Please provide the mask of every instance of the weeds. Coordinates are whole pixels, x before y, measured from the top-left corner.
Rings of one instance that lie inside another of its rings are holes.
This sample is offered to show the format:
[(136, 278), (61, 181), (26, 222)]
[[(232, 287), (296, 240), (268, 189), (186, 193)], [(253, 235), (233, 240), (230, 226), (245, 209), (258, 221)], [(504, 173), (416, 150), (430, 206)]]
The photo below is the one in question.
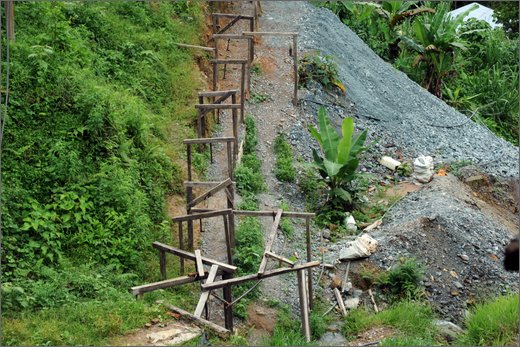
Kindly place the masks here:
[(308, 55), (300, 59), (298, 65), (299, 82), (302, 87), (307, 87), (310, 81), (316, 81), (329, 90), (335, 87), (342, 91), (344, 94), (345, 88), (339, 80), (337, 67), (331, 56), (312, 55)]
[(275, 175), (278, 180), (285, 182), (294, 182), (296, 174), (293, 162), (293, 153), (291, 148), (289, 144), (286, 140), (284, 134), (280, 134), (275, 138), (274, 147), (274, 152), (276, 157), (275, 170)]
[(424, 276), (424, 267), (418, 263), (413, 259), (403, 259), (400, 264), (392, 268), (377, 279), (376, 283), (381, 287), (388, 291), (392, 297), (398, 300), (402, 299), (415, 300), (420, 299), (424, 296), (420, 283)]
[(252, 92), (250, 96), (249, 102), (253, 104), (258, 104), (267, 101), (269, 98), (270, 97), (266, 94), (265, 94), (258, 92)]
[[(283, 234), (286, 238), (290, 239), (293, 237), (294, 233), (294, 228), (293, 223), (291, 219), (282, 217), (279, 226)], [(283, 211), (289, 211), (290, 209), (289, 204), (288, 206), (287, 202), (283, 201), (280, 206), (281, 207)]]
[(517, 293), (513, 295), (501, 296), (491, 301), (476, 306), (472, 311), (465, 323), (466, 329), (465, 333), (456, 341), (456, 345), (481, 346), (514, 345), (517, 341), (519, 330), (519, 313), (518, 309), (519, 305), (519, 297)]

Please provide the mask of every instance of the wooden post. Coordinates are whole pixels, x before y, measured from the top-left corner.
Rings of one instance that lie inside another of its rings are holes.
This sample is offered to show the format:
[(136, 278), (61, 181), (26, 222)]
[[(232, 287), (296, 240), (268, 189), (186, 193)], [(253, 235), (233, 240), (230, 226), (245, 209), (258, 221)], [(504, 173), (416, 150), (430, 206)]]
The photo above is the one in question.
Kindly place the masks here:
[(9, 0), (6, 4), (6, 8), (7, 30), (7, 38), (12, 41), (14, 41), (15, 37), (14, 30), (14, 0)]
[[(235, 224), (234, 215), (232, 212), (228, 215), (229, 227), (230, 243), (231, 247), (231, 251), (232, 255), (234, 253), (235, 245)], [(232, 202), (228, 202), (228, 208), (233, 208), (234, 204), (234, 188), (233, 183), (226, 188), (229, 190), (231, 196)]]
[(161, 250), (159, 250), (160, 269), (161, 276), (161, 280), (166, 280), (167, 276), (166, 269), (166, 256), (165, 251)]
[[(212, 90), (215, 91), (217, 90), (218, 74), (218, 64), (214, 62), (212, 63), (213, 67), (213, 79)], [(216, 58), (217, 60), (217, 55)]]
[(310, 330), (309, 317), (307, 298), (306, 289), (305, 274), (304, 270), (298, 270), (297, 273), (298, 284), (299, 294), (300, 306), (302, 322), (302, 331), (305, 338), (306, 342), (310, 342), (311, 338)]
[(245, 92), (245, 64), (242, 64), (241, 67), (241, 92), (240, 90), (241, 96), (241, 109), (240, 107), (241, 113), (241, 122), (244, 123), (244, 112)]
[[(233, 137), (235, 138), (234, 143), (234, 150), (236, 154), (238, 151), (238, 126), (237, 111), (236, 109), (232, 109), (232, 113), (233, 133)], [(236, 105), (236, 94), (232, 94), (232, 103)], [(243, 104), (241, 100), (241, 109), (243, 108)], [(242, 118), (242, 122), (244, 121)]]
[(298, 95), (297, 97), (298, 89), (298, 69), (297, 40), (297, 36), (295, 33), (293, 36), (293, 50), (294, 70), (294, 91), (293, 102), (294, 106), (297, 106), (298, 100)]
[[(179, 247), (182, 251), (184, 249), (183, 240), (183, 233), (182, 222), (178, 222), (178, 233), (179, 243)], [(183, 275), (184, 273), (184, 258), (180, 257), (180, 274)]]
[(233, 164), (234, 160), (233, 160), (234, 158), (232, 154), (231, 144), (228, 140), (228, 142), (226, 142), (227, 155), (228, 167), (228, 175), (230, 179), (233, 179), (233, 172), (234, 166)]
[(224, 231), (225, 233), (226, 247), (228, 262), (230, 264), (232, 264), (232, 259), (231, 244), (229, 232), (229, 220), (226, 215), (223, 215)]
[[(310, 262), (312, 257), (311, 252), (311, 245), (310, 224), (310, 218), (306, 216), (306, 244), (307, 262)], [(312, 268), (309, 268), (308, 271), (307, 275), (308, 279), (308, 284), (309, 306), (312, 311), (313, 305), (313, 294), (312, 273)]]
[[(187, 147), (188, 177), (188, 181), (192, 181), (192, 162), (191, 145), (187, 143)], [(191, 215), (191, 207), (190, 209), (189, 204), (193, 199), (193, 189), (190, 185), (186, 188), (187, 190), (187, 213)], [(192, 219), (187, 221), (188, 235), (193, 235), (193, 223)], [(184, 262), (182, 259), (181, 263), (182, 265), (182, 269), (184, 269)], [(181, 246), (180, 247), (181, 249), (185, 249)]]
[[(254, 37), (251, 37), (250, 44), (250, 61), (252, 62), (254, 59)], [(250, 20), (250, 30), (251, 32), (255, 31), (255, 20), (256, 19), (252, 18)]]
[[(224, 304), (224, 306), (225, 328), (232, 332), (233, 330), (233, 309), (232, 305), (228, 305)], [(233, 301), (232, 295), (232, 291), (231, 286), (224, 286), (223, 289), (223, 294), (224, 300), (230, 303)], [(223, 273), (222, 278), (224, 280), (230, 279), (233, 278), (233, 275), (228, 273)]]

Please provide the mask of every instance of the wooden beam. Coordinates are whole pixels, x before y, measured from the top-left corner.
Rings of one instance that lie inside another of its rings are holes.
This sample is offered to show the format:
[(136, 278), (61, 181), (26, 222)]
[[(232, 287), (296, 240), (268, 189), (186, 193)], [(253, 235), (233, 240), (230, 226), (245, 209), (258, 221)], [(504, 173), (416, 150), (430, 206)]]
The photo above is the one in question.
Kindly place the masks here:
[(258, 272), (258, 274), (262, 274), (266, 271), (265, 270), (267, 263), (267, 259), (266, 252), (270, 252), (275, 239), (278, 228), (283, 210), (282, 209), (278, 209), (272, 226), (266, 244), (264, 254), (261, 261)]
[(232, 137), (219, 137), (217, 138), (207, 138), (187, 139), (183, 140), (184, 145), (185, 144), (200, 144), (209, 143), (228, 142), (234, 142), (236, 138)]
[[(233, 210), (233, 214), (240, 216), (254, 216), (263, 217), (276, 216), (277, 211), (273, 210), (274, 211), (253, 211), (237, 210)], [(315, 213), (295, 212), (284, 212), (286, 211), (282, 212), (282, 217), (299, 218), (315, 217)]]
[(234, 93), (238, 93), (240, 91), (237, 89), (233, 89), (231, 90), (211, 91), (198, 92), (198, 96), (207, 97), (216, 97), (234, 94)]
[[(186, 187), (202, 187), (215, 186), (222, 182), (219, 181), (209, 181), (205, 182), (195, 181), (184, 181), (183, 184)], [(234, 184), (235, 184), (235, 182), (231, 182)]]
[(213, 34), (212, 37), (212, 39), (244, 39), (251, 40), (252, 38), (251, 36), (247, 36), (239, 34)]
[(304, 270), (299, 270), (297, 273), (300, 307), (302, 322), (302, 331), (304, 335), (306, 342), (310, 342), (311, 338), (310, 326), (309, 319), (309, 308), (307, 298), (305, 275)]
[(229, 337), (231, 333), (230, 330), (224, 328), (214, 323), (196, 316), (182, 309), (169, 304), (164, 304), (167, 308), (173, 312), (180, 314), (182, 318), (188, 319), (198, 326), (202, 328), (206, 328), (211, 330), (217, 334), (220, 337), (225, 339)]
[(244, 31), (243, 30), (242, 35), (255, 36), (253, 35), (266, 36), (293, 36), (298, 35), (298, 32), (268, 32), (248, 31)]
[(196, 104), (194, 105), (196, 109), (210, 110), (217, 109), (240, 109), (241, 105), (239, 104)]
[(208, 51), (212, 51), (212, 52), (216, 49), (211, 47), (206, 47), (202, 46), (194, 45), (179, 43), (172, 43), (174, 44), (181, 47), (188, 48), (194, 48), (203, 50)]
[(212, 290), (225, 287), (226, 286), (237, 285), (246, 282), (254, 280), (258, 280), (267, 278), (287, 273), (309, 268), (310, 267), (315, 267), (320, 265), (319, 261), (313, 261), (313, 262), (297, 265), (292, 268), (287, 268), (285, 267), (267, 271), (262, 274), (252, 274), (234, 278), (232, 279), (215, 282), (211, 284), (202, 284), (201, 286), (203, 290)]
[(253, 19), (253, 16), (248, 15), (244, 15), (240, 14), (239, 15), (235, 14), (225, 13), (212, 13), (211, 16), (218, 17), (222, 17), (233, 18), (240, 15), (241, 19)]
[(285, 263), (292, 267), (296, 264), (292, 261), (284, 257), (268, 251), (266, 251), (265, 254), (267, 256)]
[[(194, 315), (194, 316), (199, 317), (201, 317), (204, 308), (209, 297), (210, 291), (206, 291), (201, 294), (201, 295), (198, 303), (195, 310)], [(218, 265), (212, 265), (210, 271), (210, 272), (206, 281), (207, 284), (213, 283), (214, 280), (218, 269)]]
[(202, 194), (191, 201), (189, 201), (187, 205), (188, 209), (194, 206), (208, 198), (219, 191), (230, 185), (232, 185), (232, 182), (229, 178), (224, 181), (221, 182), (221, 183)]
[(201, 253), (200, 249), (196, 249), (194, 252), (196, 260), (196, 268), (199, 276), (204, 276), (204, 269), (201, 257)]
[(232, 209), (224, 209), (220, 210), (213, 210), (205, 212), (193, 214), (177, 216), (172, 218), (172, 222), (176, 222), (191, 221), (198, 219), (202, 219), (220, 216), (223, 215), (227, 215), (232, 213)]
[(130, 292), (134, 295), (139, 295), (144, 293), (167, 288), (172, 287), (178, 285), (196, 282), (206, 277), (205, 273), (202, 277), (192, 276), (184, 276), (176, 278), (164, 280), (147, 284), (136, 286), (130, 288)]
[[(182, 258), (194, 261), (196, 260), (194, 253), (189, 252), (170, 246), (157, 242), (153, 242), (153, 247), (158, 249), (162, 249), (167, 252), (178, 256)], [(204, 264), (212, 266), (213, 265), (218, 265), (223, 271), (231, 273), (235, 272), (238, 267), (224, 263), (202, 256), (201, 258), (203, 263)]]
[(217, 64), (247, 64), (249, 60), (245, 59), (212, 59), (211, 58), (210, 63)]
[(236, 15), (236, 16), (222, 28), (220, 28), (217, 34), (221, 34), (225, 32), (235, 24), (241, 19), (240, 15)]
[(341, 310), (343, 316), (345, 317), (347, 314), (347, 313), (343, 300), (341, 296), (341, 294), (337, 288), (334, 288), (334, 293), (337, 301)]

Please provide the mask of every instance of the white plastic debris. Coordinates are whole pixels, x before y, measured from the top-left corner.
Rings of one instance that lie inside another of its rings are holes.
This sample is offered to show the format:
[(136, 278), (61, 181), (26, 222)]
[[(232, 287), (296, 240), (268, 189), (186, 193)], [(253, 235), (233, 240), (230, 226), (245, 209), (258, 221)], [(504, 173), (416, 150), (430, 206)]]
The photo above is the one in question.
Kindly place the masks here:
[(339, 260), (349, 260), (367, 257), (371, 255), (376, 250), (378, 243), (374, 238), (367, 234), (363, 234), (357, 238), (346, 247), (340, 250)]
[(380, 164), (394, 171), (398, 168), (397, 167), (401, 165), (401, 162), (398, 161), (392, 158), (387, 156), (383, 156), (380, 160)]
[(414, 173), (413, 175), (416, 180), (422, 183), (427, 183), (431, 181), (434, 175), (434, 171), (433, 158), (430, 156), (425, 156), (421, 155), (413, 161), (414, 169)]

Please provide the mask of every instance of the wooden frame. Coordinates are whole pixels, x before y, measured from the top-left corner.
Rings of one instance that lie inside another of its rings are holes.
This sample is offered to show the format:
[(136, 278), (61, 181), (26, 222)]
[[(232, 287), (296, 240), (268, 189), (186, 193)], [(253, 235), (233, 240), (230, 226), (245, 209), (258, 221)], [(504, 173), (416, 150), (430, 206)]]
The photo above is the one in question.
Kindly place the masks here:
[[(206, 114), (212, 111), (216, 111), (217, 119), (217, 123), (220, 123), (219, 111), (223, 109), (232, 109), (233, 137), (238, 138), (238, 129), (237, 110), (241, 109), (241, 119), (243, 119), (243, 111), (244, 107), (243, 104), (244, 100), (240, 100), (240, 104), (237, 104), (237, 95), (238, 90), (228, 90), (226, 91), (221, 91), (203, 92), (199, 93), (199, 103), (194, 106), (198, 111), (197, 124), (197, 134), (200, 139), (207, 135)], [(204, 97), (209, 97), (213, 99), (212, 103), (204, 104)], [(222, 103), (229, 98), (231, 98), (231, 104)]]
[[(250, 65), (246, 59), (213, 59), (209, 61), (212, 65), (213, 71), (213, 80), (212, 87), (213, 91), (217, 91), (218, 75), (218, 65), (222, 65), (233, 64), (241, 65), (240, 88), (240, 95), (241, 103), (240, 101), (241, 122), (244, 123), (244, 104), (246, 89), (247, 88), (248, 95), (250, 91)], [(248, 82), (246, 86), (245, 82), (246, 74), (246, 64), (247, 66), (247, 78)]]

